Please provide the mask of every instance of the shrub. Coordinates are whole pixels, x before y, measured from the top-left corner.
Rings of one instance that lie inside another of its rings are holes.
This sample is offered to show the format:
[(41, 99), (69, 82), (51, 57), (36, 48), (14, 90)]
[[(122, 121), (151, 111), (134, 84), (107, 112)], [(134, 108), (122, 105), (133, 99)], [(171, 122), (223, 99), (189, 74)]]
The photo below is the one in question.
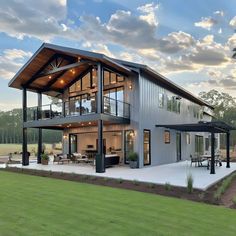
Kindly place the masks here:
[(138, 154), (135, 152), (130, 152), (128, 156), (128, 160), (131, 161), (137, 161), (138, 159)]
[(96, 176), (92, 176), (91, 175), (90, 180), (94, 181), (98, 179), (97, 178)]
[(200, 192), (198, 196), (200, 200), (203, 200), (205, 196), (205, 193), (203, 191), (201, 194)]
[(171, 189), (171, 184), (168, 182), (166, 182), (165, 185), (165, 190), (170, 191)]
[(119, 182), (117, 183), (121, 183), (119, 184), (123, 183), (123, 179), (121, 178), (120, 177), (117, 181)]
[(49, 158), (49, 157), (47, 153), (43, 153), (41, 156), (42, 161), (43, 160), (47, 160), (48, 162)]
[(110, 181), (109, 180), (109, 178), (105, 177), (102, 179), (106, 182)]
[(72, 172), (71, 175), (72, 178), (75, 178), (76, 177), (76, 173), (74, 172)]
[(133, 184), (137, 186), (139, 185), (139, 181), (137, 180), (133, 180)]
[(221, 184), (217, 189), (214, 195), (214, 198), (217, 200), (219, 200), (223, 194), (224, 194), (231, 184), (233, 180), (236, 176), (236, 173), (234, 173), (234, 174), (230, 176), (223, 180)]
[(154, 183), (150, 183), (148, 186), (148, 187), (153, 189), (154, 187), (155, 189), (155, 184)]
[(236, 206), (236, 195), (233, 199), (233, 202)]
[(192, 174), (188, 174), (187, 177), (187, 189), (188, 193), (192, 193), (193, 191), (193, 178)]

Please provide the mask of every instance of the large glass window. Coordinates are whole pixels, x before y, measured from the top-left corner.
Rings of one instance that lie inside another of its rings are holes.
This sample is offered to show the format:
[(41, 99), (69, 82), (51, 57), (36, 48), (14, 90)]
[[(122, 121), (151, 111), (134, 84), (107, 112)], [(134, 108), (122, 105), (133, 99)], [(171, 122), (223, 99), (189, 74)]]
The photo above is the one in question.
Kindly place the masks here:
[(91, 87), (91, 78), (90, 73), (86, 74), (82, 79), (82, 90), (86, 90)]
[(106, 69), (105, 68), (103, 73), (104, 77), (104, 86), (112, 84), (116, 84), (118, 82), (123, 82), (125, 78), (123, 77), (125, 76), (120, 75)]
[(77, 146), (78, 148), (77, 141), (77, 135), (71, 134), (69, 136), (69, 144), (70, 142), (69, 147), (69, 153), (72, 154), (77, 152)]
[[(69, 87), (69, 92), (71, 93), (76, 92), (83, 91), (88, 89), (97, 87), (98, 83), (97, 72), (97, 70), (98, 69), (94, 68), (90, 71), (80, 79), (74, 83), (74, 84)], [(118, 82), (123, 82), (125, 78), (124, 76), (117, 74), (106, 69), (104, 69), (103, 72), (104, 81), (104, 86), (109, 86), (107, 85), (115, 84)]]
[(123, 104), (124, 96), (124, 87), (118, 87), (120, 88), (116, 88), (104, 91), (104, 112), (107, 113), (114, 115), (116, 115), (116, 111), (118, 116), (123, 116), (124, 110), (124, 102)]
[(163, 108), (164, 106), (164, 89), (163, 88), (159, 88), (159, 93), (158, 100), (159, 98), (158, 102), (159, 108)]
[(209, 138), (205, 138), (205, 151), (208, 151), (209, 149), (210, 143), (209, 142)]
[(144, 160), (144, 165), (148, 165), (151, 164), (151, 131), (149, 130), (144, 130), (143, 135), (144, 135), (143, 138), (143, 151), (144, 157), (143, 162)]
[(172, 112), (179, 113), (180, 113), (180, 105), (181, 107), (180, 98), (178, 96), (172, 95), (167, 95), (167, 110)]
[(125, 130), (124, 150), (125, 148), (124, 152), (125, 162), (126, 164), (130, 162), (128, 162), (128, 157), (129, 153), (133, 152), (134, 150), (134, 131), (132, 130), (127, 130), (126, 132)]
[(66, 111), (66, 114), (75, 115), (81, 115), (85, 114), (92, 113), (96, 112), (96, 103), (95, 94), (92, 94), (92, 96), (89, 96), (86, 94), (78, 96), (74, 97), (71, 97), (69, 101), (69, 111)]
[(97, 86), (98, 85), (97, 78), (97, 70), (96, 69), (92, 69), (92, 86), (93, 88)]
[(110, 72), (106, 70), (104, 70), (104, 86), (111, 84), (110, 83)]
[(202, 155), (204, 153), (203, 146), (203, 136), (200, 136), (196, 135), (195, 138), (195, 152), (198, 154)]
[(115, 84), (116, 82), (116, 74), (115, 73), (111, 73), (110, 82), (111, 84)]

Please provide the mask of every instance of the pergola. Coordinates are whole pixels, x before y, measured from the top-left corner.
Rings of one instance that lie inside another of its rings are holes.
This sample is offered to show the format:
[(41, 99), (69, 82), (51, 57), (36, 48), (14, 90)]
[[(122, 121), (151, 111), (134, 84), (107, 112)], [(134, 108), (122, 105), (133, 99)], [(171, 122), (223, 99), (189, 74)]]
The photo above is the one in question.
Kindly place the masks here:
[(187, 124), (173, 124), (169, 125), (161, 124), (155, 126), (165, 128), (172, 129), (184, 132), (207, 132), (211, 133), (211, 159), (210, 174), (215, 174), (215, 133), (225, 133), (226, 135), (226, 162), (227, 160), (226, 168), (230, 168), (230, 132), (231, 130), (235, 130), (236, 128), (233, 127), (223, 122), (219, 121), (205, 122), (201, 121), (197, 123)]

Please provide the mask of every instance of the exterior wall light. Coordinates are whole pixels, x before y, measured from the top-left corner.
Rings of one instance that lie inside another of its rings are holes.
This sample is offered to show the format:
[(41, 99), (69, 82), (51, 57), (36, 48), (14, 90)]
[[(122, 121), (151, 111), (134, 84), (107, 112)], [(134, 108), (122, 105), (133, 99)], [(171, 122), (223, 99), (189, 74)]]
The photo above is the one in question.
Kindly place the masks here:
[(132, 88), (132, 83), (130, 81), (129, 88), (131, 91), (133, 87)]
[(132, 130), (130, 133), (130, 135), (132, 138), (135, 137), (135, 132)]
[(65, 133), (63, 136), (64, 141), (66, 138), (67, 140), (67, 135)]

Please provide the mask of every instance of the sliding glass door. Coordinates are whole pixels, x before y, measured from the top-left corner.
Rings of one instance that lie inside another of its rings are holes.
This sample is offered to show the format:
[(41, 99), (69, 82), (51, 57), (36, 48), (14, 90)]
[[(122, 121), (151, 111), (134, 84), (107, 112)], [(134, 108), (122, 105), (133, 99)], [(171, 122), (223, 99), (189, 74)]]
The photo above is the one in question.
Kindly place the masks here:
[(151, 163), (151, 131), (149, 130), (144, 130), (143, 135), (143, 157), (144, 165), (150, 165)]
[(72, 154), (77, 152), (78, 151), (77, 144), (77, 135), (75, 134), (70, 134), (69, 137), (69, 153)]
[(203, 136), (196, 135), (195, 138), (195, 152), (198, 154), (202, 155), (204, 152), (203, 140)]
[(125, 133), (124, 148), (124, 156), (125, 164), (128, 164), (129, 163), (128, 158), (129, 153), (133, 152), (134, 150), (134, 131), (132, 130), (126, 130)]

